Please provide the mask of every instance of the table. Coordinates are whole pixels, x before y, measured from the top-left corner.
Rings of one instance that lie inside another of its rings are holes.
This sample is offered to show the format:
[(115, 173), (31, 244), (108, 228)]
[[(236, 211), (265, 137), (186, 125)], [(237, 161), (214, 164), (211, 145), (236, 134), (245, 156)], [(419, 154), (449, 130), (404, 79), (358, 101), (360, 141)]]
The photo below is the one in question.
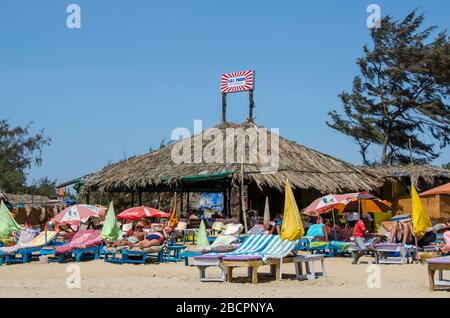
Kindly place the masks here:
[[(316, 255), (304, 255), (296, 256), (294, 259), (295, 268), (296, 272), (296, 278), (299, 280), (305, 279), (310, 280), (314, 280), (318, 276), (326, 277), (326, 271), (324, 259), (324, 255), (320, 255), (314, 254)], [(321, 264), (322, 272), (316, 272), (314, 266), (314, 262), (320, 262)], [(303, 264), (305, 264), (305, 274), (303, 274)]]

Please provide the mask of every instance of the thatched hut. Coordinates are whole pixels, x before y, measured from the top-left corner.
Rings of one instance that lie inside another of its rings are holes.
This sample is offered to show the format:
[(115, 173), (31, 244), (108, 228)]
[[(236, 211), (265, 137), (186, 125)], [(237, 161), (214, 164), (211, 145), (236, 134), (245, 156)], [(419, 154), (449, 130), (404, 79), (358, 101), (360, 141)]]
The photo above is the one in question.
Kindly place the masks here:
[[(404, 165), (402, 166), (379, 166), (361, 167), (362, 170), (372, 175), (377, 176), (377, 180), (383, 184), (380, 194), (386, 199), (392, 202), (396, 211), (398, 214), (407, 213), (411, 213), (411, 209), (410, 186), (412, 181), (418, 191), (422, 192), (443, 184), (450, 182), (450, 170), (432, 165)], [(442, 218), (448, 218), (450, 212), (447, 207), (442, 209), (437, 197), (424, 197), (422, 200), (423, 205), (428, 214), (437, 221)]]
[(14, 215), (17, 222), (20, 224), (39, 225), (48, 220), (64, 209), (66, 206), (62, 200), (54, 199), (44, 196), (28, 194), (0, 194), (0, 199), (5, 201), (10, 210)]
[[(304, 206), (321, 194), (365, 190), (375, 190), (381, 185), (372, 174), (364, 172), (360, 168), (333, 157), (298, 144), (270, 132), (266, 132), (265, 128), (250, 121), (241, 124), (223, 123), (194, 136), (189, 137), (151, 153), (138, 156), (108, 166), (98, 172), (86, 177), (81, 193), (88, 195), (94, 191), (114, 193), (121, 192), (134, 192), (140, 195), (144, 192), (177, 191), (182, 193), (197, 192), (224, 192), (225, 210), (229, 214), (235, 214), (242, 208), (241, 201), (249, 210), (263, 211), (264, 196), (269, 196), (272, 213), (282, 212), (282, 194), (286, 179), (290, 181), (295, 191), (300, 206)], [(277, 170), (259, 153), (253, 156), (253, 160), (242, 160), (242, 152), (246, 158), (251, 158), (253, 150), (261, 144), (270, 145), (267, 150), (267, 156), (278, 155)], [(196, 162), (195, 150), (199, 145), (203, 154), (208, 153), (217, 158), (222, 156), (223, 162)], [(239, 138), (229, 133), (229, 131), (247, 132), (250, 128), (260, 133), (256, 139), (250, 134), (244, 136), (245, 144), (244, 151), (238, 149)], [(181, 150), (189, 149), (189, 154), (184, 153), (185, 162), (175, 162), (173, 156)], [(224, 160), (232, 144), (231, 150), (231, 160)], [(278, 147), (273, 147), (278, 143)]]

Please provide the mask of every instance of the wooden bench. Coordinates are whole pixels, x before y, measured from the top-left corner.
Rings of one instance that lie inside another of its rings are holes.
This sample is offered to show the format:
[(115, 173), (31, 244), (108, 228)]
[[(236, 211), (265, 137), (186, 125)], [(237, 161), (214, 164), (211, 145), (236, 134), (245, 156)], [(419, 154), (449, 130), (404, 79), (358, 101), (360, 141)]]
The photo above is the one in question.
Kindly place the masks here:
[[(442, 288), (450, 288), (450, 280), (444, 280), (443, 275), (443, 271), (450, 271), (450, 257), (438, 257), (436, 258), (431, 258), (426, 260), (428, 264), (428, 268), (429, 284), (430, 291), (435, 291), (437, 287)], [(435, 272), (438, 271), (439, 278), (437, 282), (435, 282)]]
[[(281, 270), (281, 263), (280, 259), (276, 259), (272, 258), (265, 263), (260, 259), (250, 260), (223, 260), (222, 263), (223, 268), (226, 270), (226, 274), (227, 282), (232, 282), (233, 278), (233, 269), (237, 267), (248, 267), (248, 278), (251, 278), (251, 282), (254, 284), (258, 283), (257, 271), (260, 266), (270, 266), (270, 274), (275, 277), (276, 281), (280, 278)], [(282, 261), (283, 264), (288, 263), (294, 263), (294, 257), (285, 257)]]
[[(294, 258), (294, 261), (296, 273), (296, 278), (299, 280), (307, 279), (308, 280), (314, 280), (318, 276), (326, 277), (326, 271), (324, 259), (324, 255), (301, 255)], [(316, 272), (314, 268), (314, 262), (317, 261), (321, 263), (322, 272)], [(305, 264), (305, 276), (303, 273), (303, 264)]]

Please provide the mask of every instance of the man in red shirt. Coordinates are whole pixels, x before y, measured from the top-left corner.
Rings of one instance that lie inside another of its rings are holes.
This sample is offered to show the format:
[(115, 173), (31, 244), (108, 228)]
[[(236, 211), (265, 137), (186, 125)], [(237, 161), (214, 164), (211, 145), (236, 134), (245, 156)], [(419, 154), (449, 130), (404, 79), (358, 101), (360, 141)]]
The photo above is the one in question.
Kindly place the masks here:
[[(360, 258), (365, 254), (367, 250), (377, 253), (374, 246), (379, 240), (376, 236), (369, 239), (366, 238), (374, 235), (369, 233), (366, 227), (365, 222), (369, 222), (373, 221), (369, 214), (363, 214), (360, 220), (358, 213), (353, 213), (349, 215), (349, 221), (357, 221), (355, 225), (353, 230), (354, 242), (358, 246), (359, 250), (355, 256), (354, 260), (353, 260), (352, 264), (357, 264)], [(370, 245), (366, 247), (366, 243), (370, 243)]]

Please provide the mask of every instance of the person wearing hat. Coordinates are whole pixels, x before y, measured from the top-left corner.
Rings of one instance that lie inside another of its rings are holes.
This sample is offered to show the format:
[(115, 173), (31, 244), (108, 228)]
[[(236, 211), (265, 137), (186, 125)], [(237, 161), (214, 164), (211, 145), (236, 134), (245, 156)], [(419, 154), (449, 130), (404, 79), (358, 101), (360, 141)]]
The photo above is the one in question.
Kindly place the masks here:
[(139, 242), (144, 240), (146, 238), (147, 234), (144, 230), (144, 223), (140, 221), (136, 224), (135, 229), (131, 229), (124, 235), (124, 239), (116, 241), (113, 245), (113, 247), (126, 246), (133, 247), (133, 245)]
[[(381, 239), (375, 234), (370, 234), (366, 227), (366, 224), (373, 221), (369, 214), (363, 214), (360, 218), (358, 213), (351, 213), (348, 218), (349, 221), (353, 223), (356, 222), (353, 229), (353, 235), (355, 244), (358, 246), (359, 250), (355, 256), (354, 260), (353, 260), (352, 264), (357, 264), (360, 258), (365, 254), (367, 250), (374, 252), (376, 254), (377, 252), (373, 246)], [(366, 247), (366, 243), (370, 243), (370, 245)]]

